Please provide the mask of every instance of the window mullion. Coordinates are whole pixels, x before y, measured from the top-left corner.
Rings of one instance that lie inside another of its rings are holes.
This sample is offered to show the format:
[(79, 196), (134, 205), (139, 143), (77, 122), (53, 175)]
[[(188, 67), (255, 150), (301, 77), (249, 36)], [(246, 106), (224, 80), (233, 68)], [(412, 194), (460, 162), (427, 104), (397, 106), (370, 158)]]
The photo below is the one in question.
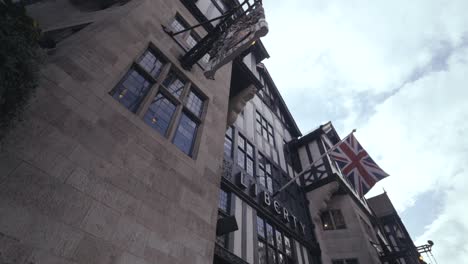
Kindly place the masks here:
[(333, 230), (334, 230), (338, 229), (336, 227), (334, 216), (331, 209), (330, 211), (329, 209), (328, 213), (330, 217), (332, 224)]
[(183, 103), (179, 103), (174, 114), (174, 118), (172, 119), (168, 129), (168, 138), (172, 141), (173, 138), (177, 129), (177, 124), (179, 123), (181, 116), (181, 115), (183, 108)]
[(150, 89), (150, 90), (147, 95), (143, 100), (138, 109), (136, 113), (140, 118), (143, 118), (154, 97), (155, 97), (159, 89), (159, 87), (168, 74), (172, 64), (170, 63), (166, 63), (166, 65), (164, 65), (162, 70), (156, 81)]

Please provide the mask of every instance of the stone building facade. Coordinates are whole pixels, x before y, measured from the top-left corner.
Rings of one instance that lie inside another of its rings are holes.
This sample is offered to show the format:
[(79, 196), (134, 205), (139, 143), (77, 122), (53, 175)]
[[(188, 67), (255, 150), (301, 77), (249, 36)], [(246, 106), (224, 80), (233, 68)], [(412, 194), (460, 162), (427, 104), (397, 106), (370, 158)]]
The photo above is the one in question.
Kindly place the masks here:
[(181, 69), (178, 59), (192, 43), (192, 38), (205, 36), (206, 30), (200, 27), (176, 40), (163, 31), (162, 25), (177, 27), (176, 18), (182, 18), (189, 26), (200, 23), (181, 1), (134, 0), (107, 6), (97, 6), (91, 1), (35, 1), (27, 6), (28, 12), (55, 43), (40, 74), (40, 83), (34, 98), (25, 111), (24, 118), (3, 142), (0, 160), (0, 263), (211, 263), (213, 258), (219, 186), (231, 77), (231, 63), (218, 70), (215, 81), (204, 78), (201, 62), (188, 71)]
[[(270, 57), (262, 42), (258, 40), (235, 59), (218, 70), (213, 81), (204, 75), (209, 58), (205, 56), (189, 69), (183, 69), (180, 59), (217, 25), (217, 21), (207, 22), (236, 6), (240, 2), (213, 0), (134, 0), (128, 1), (44, 0), (26, 2), (29, 14), (38, 22), (47, 38), (47, 60), (40, 74), (40, 84), (24, 115), (24, 119), (3, 140), (0, 153), (0, 263), (135, 264), (156, 263), (329, 264), (380, 263), (378, 251), (369, 241), (383, 241), (375, 217), (365, 201), (359, 198), (330, 159), (325, 157), (314, 172), (299, 178), (285, 190), (274, 196), (277, 191), (340, 139), (330, 122), (303, 137), (262, 60)], [(230, 216), (234, 217), (238, 230), (216, 236), (217, 224)], [(168, 32), (185, 31), (173, 37)], [(200, 27), (188, 29), (202, 22)]]

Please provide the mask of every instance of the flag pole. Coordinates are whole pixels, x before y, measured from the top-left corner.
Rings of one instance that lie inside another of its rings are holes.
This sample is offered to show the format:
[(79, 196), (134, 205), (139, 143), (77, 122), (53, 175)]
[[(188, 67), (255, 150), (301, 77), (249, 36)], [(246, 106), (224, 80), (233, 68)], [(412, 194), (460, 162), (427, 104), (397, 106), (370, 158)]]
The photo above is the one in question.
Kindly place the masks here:
[(301, 176), (313, 167), (317, 162), (321, 160), (332, 151), (336, 148), (344, 141), (349, 137), (355, 132), (356, 132), (356, 129), (353, 129), (350, 134), (337, 143), (329, 149), (318, 158), (310, 164), (307, 168), (303, 170), (297, 175), (290, 180), (278, 190), (277, 191), (273, 193), (272, 198), (273, 198), (295, 181), (298, 178)]

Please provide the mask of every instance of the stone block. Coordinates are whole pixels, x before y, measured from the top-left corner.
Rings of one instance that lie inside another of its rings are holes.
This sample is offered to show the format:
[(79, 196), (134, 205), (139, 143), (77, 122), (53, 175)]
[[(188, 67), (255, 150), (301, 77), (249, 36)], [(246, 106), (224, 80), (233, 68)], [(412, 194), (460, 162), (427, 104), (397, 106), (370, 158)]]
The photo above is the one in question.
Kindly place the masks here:
[(28, 258), (31, 254), (33, 250), (30, 246), (25, 245), (18, 240), (8, 236), (0, 232), (0, 263), (25, 263)]
[(139, 205), (136, 199), (118, 188), (106, 182), (101, 178), (78, 167), (71, 175), (67, 182), (79, 190), (85, 193), (122, 214), (131, 215), (135, 215), (136, 212)]
[(115, 230), (120, 217), (118, 212), (108, 207), (101, 203), (93, 202), (91, 208), (81, 224), (81, 228), (99, 238), (102, 238), (108, 240), (111, 238)]
[(76, 263), (85, 264), (95, 264), (112, 263), (116, 263), (118, 259), (122, 256), (122, 250), (116, 247), (107, 241), (87, 235), (81, 239), (75, 252), (71, 259)]
[(24, 237), (24, 241), (31, 246), (51, 252), (55, 255), (67, 258), (72, 256), (84, 234), (68, 226), (55, 221), (48, 217), (45, 217), (41, 215), (36, 215), (31, 226), (28, 226), (27, 235)]
[(0, 182), (1, 182), (3, 178), (7, 177), (12, 171), (18, 167), (21, 162), (21, 160), (17, 157), (11, 153), (4, 151), (5, 152), (0, 152)]
[(43, 173), (36, 168), (26, 163), (22, 163), (4, 182), (0, 187), (0, 196), (4, 199), (10, 199), (22, 205), (34, 208), (49, 216), (55, 217), (69, 224), (76, 225), (84, 218), (91, 204), (91, 200), (68, 185), (63, 184), (61, 181), (54, 177), (49, 176)]
[[(116, 264), (146, 264), (149, 262), (147, 262), (143, 259), (135, 256), (126, 252), (124, 252), (117, 260), (115, 263)], [(152, 263), (156, 260), (154, 260), (150, 263)]]
[(116, 245), (127, 250), (133, 254), (137, 256), (144, 257), (144, 248), (147, 242), (148, 237), (150, 233), (148, 229), (143, 226), (139, 224), (133, 219), (124, 216), (119, 219), (116, 229), (112, 237), (111, 241)]
[(89, 73), (73, 60), (71, 58), (64, 56), (53, 59), (55, 63), (55, 64), (74, 79), (75, 80), (82, 83), (84, 82), (91, 81), (92, 79), (91, 75)]
[[(77, 262), (73, 262), (61, 257), (54, 255), (49, 252), (43, 250), (39, 250), (35, 249), (37, 250), (33, 250), (32, 254), (30, 255), (28, 259), (25, 263), (32, 264), (74, 264)], [(20, 263), (18, 262), (12, 262), (15, 263)]]

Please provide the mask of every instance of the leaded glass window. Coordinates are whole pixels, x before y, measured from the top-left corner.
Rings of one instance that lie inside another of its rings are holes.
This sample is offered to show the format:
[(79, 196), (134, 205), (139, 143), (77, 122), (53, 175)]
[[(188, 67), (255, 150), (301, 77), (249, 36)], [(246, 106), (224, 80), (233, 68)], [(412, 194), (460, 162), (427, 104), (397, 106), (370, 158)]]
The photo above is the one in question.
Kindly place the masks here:
[(190, 93), (189, 93), (186, 105), (189, 110), (197, 116), (200, 117), (203, 109), (203, 101), (194, 91), (190, 91)]
[(229, 200), (229, 196), (227, 192), (221, 189), (219, 195), (219, 204), (218, 206), (220, 210), (226, 213), (228, 212)]
[[(130, 69), (114, 89), (110, 93), (119, 103), (123, 105), (131, 111), (138, 114), (144, 122), (165, 137), (171, 137), (171, 141), (181, 150), (188, 155), (193, 157), (193, 151), (195, 144), (197, 131), (199, 126), (203, 121), (201, 116), (204, 109), (204, 97), (201, 91), (196, 92), (191, 83), (181, 76), (180, 72), (176, 69), (172, 69), (172, 64), (152, 47), (146, 50), (143, 55), (136, 59)], [(162, 71), (162, 67), (166, 67), (168, 71)], [(149, 94), (155, 98), (147, 98)], [(156, 87), (155, 83), (161, 83)], [(176, 28), (177, 23), (173, 22)]]
[(284, 240), (285, 248), (286, 255), (291, 256), (292, 256), (291, 242), (290, 241), (288, 237), (284, 236)]
[(146, 123), (153, 128), (159, 132), (163, 135), (166, 135), (166, 133), (174, 113), (176, 108), (176, 106), (164, 96), (159, 93), (154, 99), (143, 118)]
[(166, 89), (173, 95), (178, 98), (179, 98), (183, 90), (185, 85), (185, 81), (184, 81), (173, 72), (172, 71), (164, 81), (163, 84)]
[(224, 154), (228, 157), (232, 157), (232, 150), (233, 140), (232, 142), (233, 136), (233, 131), (232, 127), (229, 127), (225, 134), (224, 149)]
[(274, 245), (274, 236), (273, 227), (269, 224), (267, 222), (266, 227), (267, 241), (270, 245)]
[(248, 142), (243, 136), (239, 134), (238, 141), (237, 162), (238, 165), (243, 169), (250, 175), (254, 175), (254, 154), (253, 145)]
[(340, 210), (331, 210), (323, 212), (322, 211), (321, 217), (323, 229), (326, 230), (345, 229), (346, 227), (345, 221), (343, 216)]
[(161, 72), (163, 66), (165, 62), (160, 58), (152, 51), (148, 49), (145, 52), (140, 58), (138, 62), (139, 65), (152, 76), (152, 77), (157, 78)]
[(258, 244), (258, 248), (259, 264), (267, 264), (266, 247), (264, 243), (259, 241)]
[(124, 78), (118, 86), (113, 90), (112, 96), (119, 102), (131, 111), (136, 112), (141, 102), (148, 92), (151, 85), (150, 81), (135, 69), (131, 69)]
[(176, 146), (181, 150), (188, 155), (190, 155), (192, 150), (194, 140), (196, 131), (197, 129), (197, 124), (184, 113), (183, 113), (181, 117), (180, 122), (178, 127), (173, 141)]

